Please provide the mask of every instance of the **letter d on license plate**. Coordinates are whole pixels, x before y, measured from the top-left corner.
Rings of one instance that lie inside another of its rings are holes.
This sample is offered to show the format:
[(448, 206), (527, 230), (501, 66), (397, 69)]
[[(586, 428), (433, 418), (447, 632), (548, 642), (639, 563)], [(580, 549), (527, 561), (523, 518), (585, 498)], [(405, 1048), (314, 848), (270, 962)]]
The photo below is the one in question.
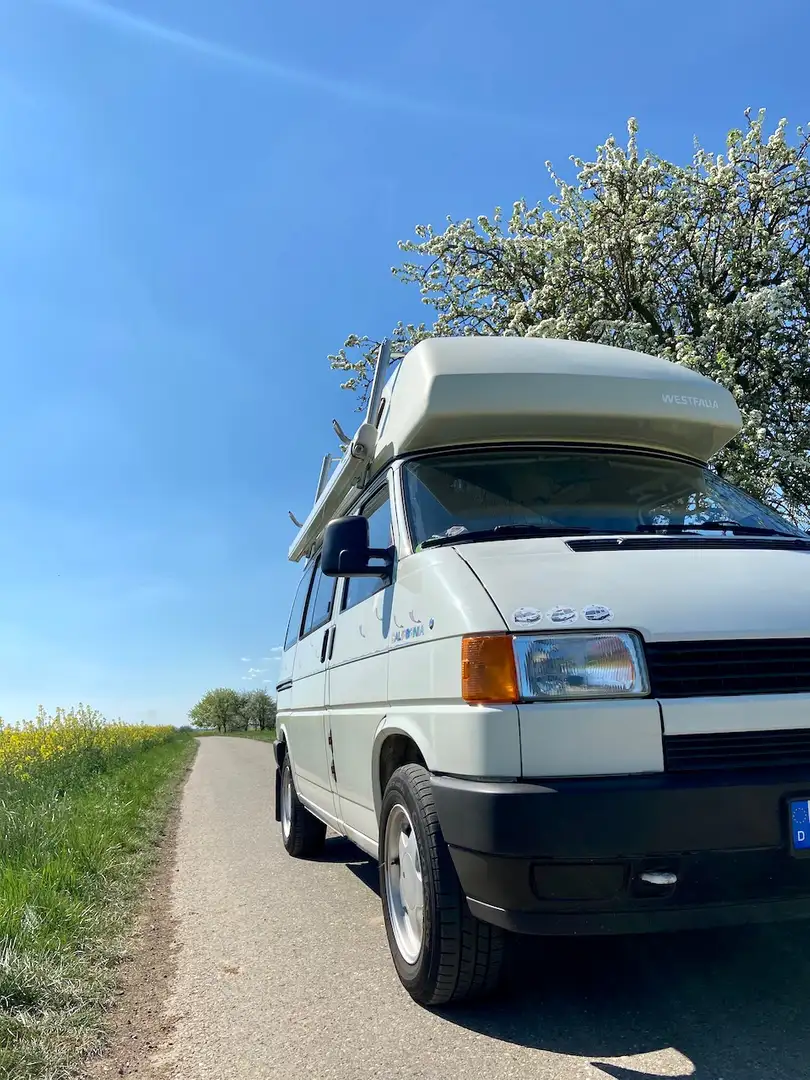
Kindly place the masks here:
[(810, 799), (796, 799), (789, 802), (789, 809), (792, 847), (794, 851), (810, 854)]

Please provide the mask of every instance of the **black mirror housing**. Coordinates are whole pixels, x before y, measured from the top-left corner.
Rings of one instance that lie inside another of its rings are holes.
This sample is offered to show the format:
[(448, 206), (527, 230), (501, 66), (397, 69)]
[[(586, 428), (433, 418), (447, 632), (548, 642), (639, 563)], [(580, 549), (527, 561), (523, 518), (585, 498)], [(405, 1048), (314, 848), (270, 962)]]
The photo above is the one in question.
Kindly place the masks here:
[[(321, 572), (327, 577), (390, 577), (393, 562), (391, 549), (374, 549), (369, 547), (369, 521), (363, 516), (350, 516), (332, 520), (325, 528), (320, 565)], [(371, 560), (379, 560), (383, 565), (370, 566)]]

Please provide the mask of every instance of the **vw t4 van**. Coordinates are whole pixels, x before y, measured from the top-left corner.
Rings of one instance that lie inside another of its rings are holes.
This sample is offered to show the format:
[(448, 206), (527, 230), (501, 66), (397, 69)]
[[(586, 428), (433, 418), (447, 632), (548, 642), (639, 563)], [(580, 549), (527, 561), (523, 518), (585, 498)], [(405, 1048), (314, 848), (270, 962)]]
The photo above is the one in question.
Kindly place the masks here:
[(434, 1006), (489, 992), (498, 984), (506, 934), (583, 935), (664, 931), (807, 917), (810, 907), (810, 538), (713, 471), (708, 463), (741, 429), (740, 413), (729, 391), (685, 367), (622, 349), (568, 341), (479, 337), (422, 340), (394, 367), (382, 347), (360, 428), (337, 463), (325, 459), (314, 503), (288, 554), (305, 565), (289, 617), (278, 690), (276, 813), (285, 847), (293, 857), (316, 857), (330, 827), (379, 861), (382, 906), (392, 957), (402, 983), (416, 1001)]

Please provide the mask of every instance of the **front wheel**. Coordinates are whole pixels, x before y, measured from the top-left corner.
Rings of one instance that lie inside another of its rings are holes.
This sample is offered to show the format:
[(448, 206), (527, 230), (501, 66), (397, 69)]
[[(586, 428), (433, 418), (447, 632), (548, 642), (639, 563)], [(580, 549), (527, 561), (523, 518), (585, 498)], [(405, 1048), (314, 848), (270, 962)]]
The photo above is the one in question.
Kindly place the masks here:
[(434, 1006), (471, 999), (494, 991), (499, 983), (504, 957), (505, 933), (500, 929), (475, 919), (470, 912), (439, 825), (428, 773), (421, 765), (409, 764), (394, 771), (384, 794), (380, 823), (380, 881), (384, 916), (389, 945), (400, 980), (413, 999), (424, 1005)]
[(310, 813), (300, 801), (295, 790), (289, 752), (286, 752), (282, 766), (280, 785), (280, 814), (282, 838), (286, 851), (293, 857), (309, 857), (319, 854), (325, 845), (326, 825)]

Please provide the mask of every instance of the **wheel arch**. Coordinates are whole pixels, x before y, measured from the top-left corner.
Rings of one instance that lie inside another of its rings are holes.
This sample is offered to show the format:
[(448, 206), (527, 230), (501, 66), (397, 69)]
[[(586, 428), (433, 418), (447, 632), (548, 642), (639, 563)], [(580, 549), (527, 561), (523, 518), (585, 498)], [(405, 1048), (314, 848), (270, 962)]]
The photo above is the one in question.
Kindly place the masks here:
[[(279, 770), (283, 767), (284, 760), (291, 752), (291, 746), (289, 734), (286, 723), (282, 723), (276, 727), (276, 738), (273, 746), (276, 763)], [(291, 757), (291, 767), (295, 773), (294, 762)]]
[(375, 734), (372, 753), (372, 767), (373, 793), (375, 816), (379, 822), (380, 813), (385, 786), (390, 775), (401, 765), (412, 763), (423, 764), (429, 771), (432, 766), (432, 757), (428, 740), (422, 728), (409, 716), (387, 716), (381, 722)]
[(281, 822), (281, 774), (288, 751), (287, 733), (285, 726), (282, 724), (277, 726), (276, 733), (276, 738), (273, 744), (273, 752), (276, 767), (274, 771), (274, 817), (277, 822)]

